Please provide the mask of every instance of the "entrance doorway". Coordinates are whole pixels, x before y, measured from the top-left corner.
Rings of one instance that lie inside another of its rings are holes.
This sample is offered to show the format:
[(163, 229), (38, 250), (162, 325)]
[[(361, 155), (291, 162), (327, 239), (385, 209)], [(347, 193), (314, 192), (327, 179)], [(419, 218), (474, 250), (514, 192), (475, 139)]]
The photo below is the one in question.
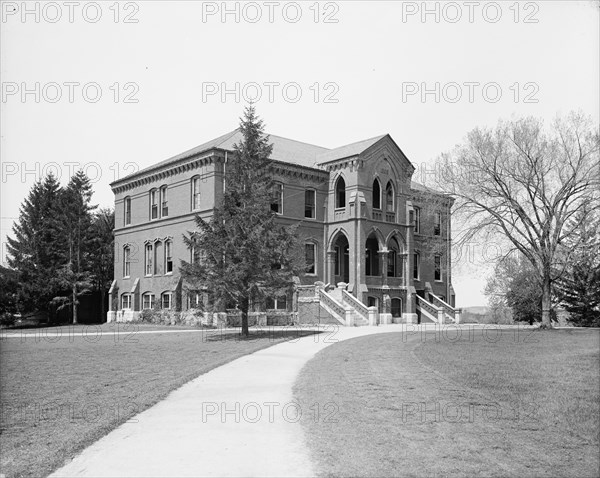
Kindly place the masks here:
[(349, 248), (349, 244), (347, 238), (341, 233), (334, 245), (335, 256), (334, 271), (335, 281), (349, 283), (350, 279)]

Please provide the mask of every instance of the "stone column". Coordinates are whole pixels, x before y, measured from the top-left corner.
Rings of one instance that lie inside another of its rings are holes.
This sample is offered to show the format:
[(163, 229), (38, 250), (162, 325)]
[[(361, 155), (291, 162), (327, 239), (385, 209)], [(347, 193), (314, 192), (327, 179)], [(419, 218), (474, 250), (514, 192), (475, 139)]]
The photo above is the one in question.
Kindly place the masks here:
[(384, 290), (382, 298), (383, 303), (382, 304), (382, 311), (380, 315), (380, 324), (392, 324), (391, 303), (391, 298), (389, 294), (389, 288), (386, 284), (383, 288)]
[(398, 254), (398, 258), (399, 257), (401, 262), (400, 267), (402, 267), (403, 273), (403, 284), (401, 284), (405, 287), (409, 285), (409, 277), (408, 275), (410, 271), (408, 269), (408, 260), (407, 255), (409, 255), (405, 252), (403, 252)]
[(324, 276), (324, 280), (332, 285), (335, 285), (335, 251), (328, 251), (327, 254), (327, 264), (328, 270), (327, 268), (328, 274), (326, 279)]
[(418, 318), (416, 312), (416, 291), (414, 286), (408, 286), (406, 296), (406, 312), (402, 313), (406, 323), (417, 323)]
[(387, 248), (383, 248), (382, 250), (378, 251), (378, 253), (380, 257), (380, 271), (382, 275), (382, 284), (387, 287), (388, 283), (387, 268), (388, 256), (389, 252)]

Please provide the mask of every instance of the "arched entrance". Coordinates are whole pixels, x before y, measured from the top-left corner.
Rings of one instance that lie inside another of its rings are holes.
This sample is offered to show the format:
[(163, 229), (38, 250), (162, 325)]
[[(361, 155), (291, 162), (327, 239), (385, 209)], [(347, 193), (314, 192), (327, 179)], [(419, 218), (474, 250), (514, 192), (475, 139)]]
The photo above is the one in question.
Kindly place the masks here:
[(379, 265), (379, 243), (376, 235), (372, 232), (367, 239), (365, 248), (365, 272), (366, 276), (380, 276)]
[(334, 277), (336, 283), (341, 282), (349, 283), (350, 279), (349, 245), (348, 240), (344, 234), (340, 233), (333, 244), (334, 258)]

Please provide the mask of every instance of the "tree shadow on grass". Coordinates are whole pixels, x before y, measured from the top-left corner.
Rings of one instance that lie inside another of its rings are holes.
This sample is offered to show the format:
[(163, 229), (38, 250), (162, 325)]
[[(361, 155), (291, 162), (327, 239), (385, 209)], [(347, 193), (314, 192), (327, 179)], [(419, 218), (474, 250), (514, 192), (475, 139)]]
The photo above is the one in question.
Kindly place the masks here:
[(208, 329), (204, 331), (205, 336), (204, 340), (208, 342), (221, 341), (241, 341), (246, 342), (258, 340), (285, 341), (293, 341), (305, 337), (324, 333), (320, 330), (308, 329), (302, 326), (276, 327), (265, 326), (263, 327), (254, 326), (250, 328), (248, 337), (241, 334), (241, 329), (238, 331), (224, 328)]

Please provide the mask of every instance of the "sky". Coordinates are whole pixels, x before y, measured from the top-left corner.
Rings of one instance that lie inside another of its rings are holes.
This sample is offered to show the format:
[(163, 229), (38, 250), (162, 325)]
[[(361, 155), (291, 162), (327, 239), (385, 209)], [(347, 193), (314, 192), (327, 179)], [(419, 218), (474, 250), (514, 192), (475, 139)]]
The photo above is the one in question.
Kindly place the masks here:
[[(103, 207), (114, 204), (110, 182), (235, 129), (247, 101), (253, 99), (269, 133), (331, 148), (389, 132), (417, 169), (413, 179), (422, 182), (435, 158), (462, 142), (469, 131), (478, 126), (494, 126), (498, 120), (532, 115), (550, 122), (558, 115), (579, 109), (599, 122), (600, 5), (599, 1), (569, 1), (431, 2), (371, 1), (305, 2), (200, 2), (193, 1), (79, 2), (0, 2), (1, 103), (0, 260), (5, 261), (6, 241), (21, 204), (35, 180), (52, 170), (64, 184), (81, 167), (94, 183), (93, 202)], [(474, 244), (454, 256), (453, 282), (459, 307), (485, 305), (484, 287), (495, 261), (484, 245)]]

